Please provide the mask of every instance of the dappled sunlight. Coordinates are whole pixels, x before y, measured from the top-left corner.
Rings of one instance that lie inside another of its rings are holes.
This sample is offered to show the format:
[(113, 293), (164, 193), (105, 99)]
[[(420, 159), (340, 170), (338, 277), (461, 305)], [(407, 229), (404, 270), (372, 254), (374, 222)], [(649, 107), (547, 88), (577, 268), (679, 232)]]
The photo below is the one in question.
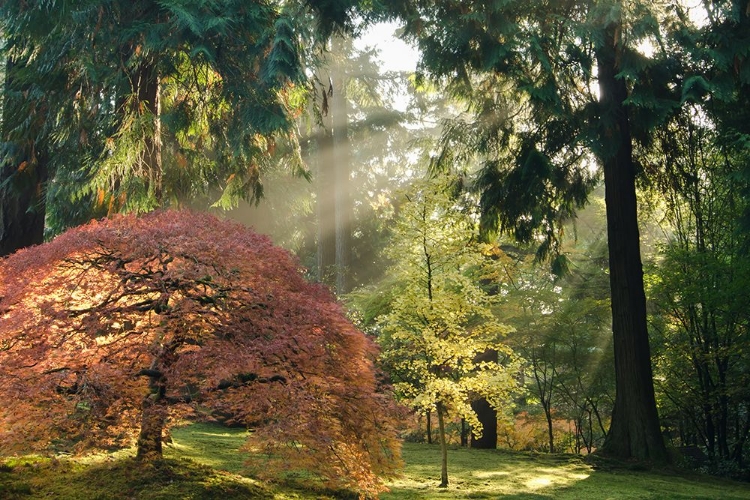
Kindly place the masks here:
[(448, 455), (449, 487), (443, 491), (436, 488), (439, 482), (439, 453), (436, 447), (405, 443), (404, 456), (408, 464), (403, 476), (388, 483), (392, 493), (382, 495), (383, 499), (412, 498), (432, 498), (440, 490), (440, 498), (500, 498), (506, 496), (530, 495), (556, 498), (561, 491), (573, 488), (591, 477), (592, 469), (575, 456), (547, 455), (530, 455), (499, 450), (474, 450), (462, 448), (450, 450)]
[(576, 500), (592, 498), (682, 500), (688, 498), (722, 498), (743, 499), (750, 498), (750, 490), (746, 484), (721, 482), (715, 479), (698, 475), (689, 478), (681, 475), (671, 475), (663, 472), (633, 471), (625, 468), (614, 471), (596, 470), (576, 455), (515, 452), (504, 450), (486, 450), (459, 448), (450, 449), (448, 455), (449, 484), (447, 488), (437, 488), (440, 481), (440, 455), (438, 446), (412, 443), (404, 443), (403, 456), (406, 463), (402, 476), (387, 483), (391, 491), (380, 496), (382, 500), (425, 499), (457, 500), (462, 499), (535, 499)]
[(548, 476), (539, 476), (526, 481), (525, 486), (530, 489), (534, 490), (552, 485), (556, 481), (552, 477)]
[(570, 461), (557, 464), (553, 467), (541, 467), (535, 468), (525, 461), (516, 462), (509, 470), (491, 471), (483, 471), (472, 475), (480, 479), (490, 480), (487, 485), (504, 494), (511, 494), (521, 489), (537, 493), (542, 492), (547, 488), (554, 489), (571, 485), (578, 481), (586, 479), (590, 476), (589, 468), (576, 462), (576, 458), (571, 457)]
[(490, 471), (492, 472), (484, 471), (476, 472), (475, 471), (474, 476), (480, 479), (488, 479), (496, 477), (507, 476), (511, 474), (506, 471)]
[(533, 491), (552, 486), (565, 486), (580, 480), (586, 479), (591, 475), (586, 473), (575, 473), (566, 468), (561, 469), (541, 468), (535, 470), (541, 475), (533, 476), (524, 482), (524, 486), (528, 489)]

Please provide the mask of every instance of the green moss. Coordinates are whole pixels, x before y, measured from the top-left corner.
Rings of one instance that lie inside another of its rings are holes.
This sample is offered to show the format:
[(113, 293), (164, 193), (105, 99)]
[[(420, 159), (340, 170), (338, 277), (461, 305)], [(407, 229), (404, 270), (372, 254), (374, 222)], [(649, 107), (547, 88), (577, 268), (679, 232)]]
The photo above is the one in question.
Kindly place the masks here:
[(0, 474), (0, 498), (9, 499), (57, 498), (75, 500), (113, 500), (137, 498), (143, 500), (189, 499), (224, 500), (229, 498), (246, 499), (262, 499), (273, 498), (273, 494), (266, 488), (246, 478), (215, 470), (188, 460), (167, 459), (154, 462), (144, 463), (129, 459), (105, 460), (98, 463), (87, 465), (71, 460), (53, 460), (41, 461), (33, 466), (15, 466), (12, 471)]

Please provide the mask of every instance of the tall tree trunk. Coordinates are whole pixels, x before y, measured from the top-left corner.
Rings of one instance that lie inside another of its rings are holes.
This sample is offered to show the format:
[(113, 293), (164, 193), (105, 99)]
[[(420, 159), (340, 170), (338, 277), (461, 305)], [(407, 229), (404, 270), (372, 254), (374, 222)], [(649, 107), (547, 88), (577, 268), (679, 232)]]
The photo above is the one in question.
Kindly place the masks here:
[(318, 144), (316, 168), (316, 209), (318, 221), (317, 250), (317, 281), (331, 285), (335, 284), (336, 244), (336, 168), (335, 163), (332, 106), (334, 91), (332, 80), (320, 78), (321, 82), (327, 82), (322, 91), (322, 106), (323, 122)]
[(447, 488), (449, 483), (448, 479), (447, 462), (447, 440), (445, 426), (445, 410), (442, 404), (438, 403), (437, 408), (439, 435), (441, 450), (441, 481), (438, 487)]
[[(0, 211), (0, 256), (8, 255), (22, 248), (43, 242), (46, 215), (45, 186), (49, 176), (47, 156), (32, 139), (22, 141), (11, 136), (10, 131), (18, 125), (18, 120), (26, 120), (28, 116), (18, 116), (22, 112), (13, 104), (11, 96), (13, 92), (12, 83), (14, 67), (14, 62), (8, 59), (5, 69), (5, 97), (3, 102), (2, 135), (4, 158), (0, 158)], [(33, 111), (43, 112), (37, 105)], [(32, 118), (32, 123), (37, 121)]]
[(471, 437), (471, 448), (482, 449), (497, 449), (497, 413), (496, 409), (492, 407), (486, 399), (480, 399), (471, 403), (472, 410), (476, 413), (478, 419), (482, 425), (482, 433), (481, 437), (476, 437), (472, 432)]
[(547, 403), (543, 405), (547, 423), (548, 438), (549, 450), (550, 455), (555, 452), (554, 441), (553, 422), (551, 408), (551, 401), (547, 401)]
[(135, 112), (140, 113), (144, 108), (149, 113), (153, 120), (153, 130), (145, 136), (144, 152), (142, 161), (150, 196), (152, 195), (158, 207), (163, 204), (163, 175), (161, 125), (160, 80), (157, 68), (152, 61), (144, 61), (139, 67), (135, 77), (138, 100), (135, 104), (138, 108)]
[(348, 110), (346, 89), (347, 77), (340, 62), (346, 53), (346, 41), (340, 37), (333, 37), (333, 51), (339, 58), (339, 62), (334, 63), (332, 76), (334, 91), (332, 98), (332, 115), (334, 149), (335, 195), (335, 267), (336, 271), (335, 282), (337, 293), (342, 294), (349, 292), (351, 287), (350, 276), (350, 259), (352, 211), (350, 189), (351, 153), (348, 135)]
[(22, 176), (26, 178), (12, 180), (0, 188), (0, 257), (11, 254), (22, 248), (42, 243), (44, 238), (45, 218), (46, 214), (45, 185), (48, 179), (48, 172), (44, 160), (37, 157), (35, 165), (27, 167), (30, 172), (19, 172), (20, 166), (15, 162), (5, 162), (0, 173), (0, 186), (13, 175)]
[(604, 30), (604, 43), (596, 52), (599, 76), (602, 150), (600, 157), (603, 167), (605, 180), (612, 318), (615, 359), (616, 394), (610, 431), (605, 442), (603, 452), (616, 457), (658, 461), (666, 461), (667, 455), (660, 428), (655, 399), (646, 318), (646, 306), (640, 250), (635, 181), (635, 170), (632, 155), (632, 140), (627, 112), (624, 103), (627, 97), (626, 83), (615, 75), (619, 73), (621, 23), (616, 21), (608, 24)]

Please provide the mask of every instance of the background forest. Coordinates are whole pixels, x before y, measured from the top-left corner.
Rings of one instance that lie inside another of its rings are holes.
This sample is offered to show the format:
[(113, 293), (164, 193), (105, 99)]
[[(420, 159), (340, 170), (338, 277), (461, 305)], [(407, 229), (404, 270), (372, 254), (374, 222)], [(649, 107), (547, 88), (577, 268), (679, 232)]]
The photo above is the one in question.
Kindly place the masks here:
[[(401, 437), (408, 441), (441, 442), (444, 461), (448, 445), (587, 454), (598, 451), (618, 458), (686, 463), (720, 475), (748, 478), (750, 425), (750, 3), (746, 0), (677, 1), (355, 1), (31, 1), (5, 0), (0, 7), (0, 255), (7, 256), (91, 221), (121, 213), (141, 214), (168, 208), (208, 211), (253, 227), (296, 255), (311, 280), (329, 285), (356, 325), (380, 346), (378, 366), (397, 399), (411, 410)], [(401, 37), (419, 52), (415, 71), (396, 70), (387, 58), (400, 58), (362, 40), (372, 30)]]

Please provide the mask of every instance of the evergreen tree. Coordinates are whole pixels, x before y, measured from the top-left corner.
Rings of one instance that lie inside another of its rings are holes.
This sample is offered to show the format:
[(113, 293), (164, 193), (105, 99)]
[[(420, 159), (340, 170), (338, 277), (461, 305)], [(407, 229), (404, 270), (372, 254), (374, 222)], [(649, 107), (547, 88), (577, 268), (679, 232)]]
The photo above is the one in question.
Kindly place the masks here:
[[(3, 112), (3, 189), (11, 189), (18, 199), (50, 200), (44, 192), (46, 178), (53, 184), (58, 173), (67, 183), (55, 185), (56, 203), (83, 200), (108, 212), (149, 210), (220, 190), (218, 206), (229, 207), (239, 198), (256, 199), (262, 194), (261, 174), (268, 163), (276, 141), (289, 136), (298, 94), (305, 84), (303, 45), (327, 38), (334, 29), (351, 29), (349, 0), (292, 2), (195, 2), (138, 0), (133, 2), (87, 0), (75, 3), (5, 1), (0, 9), (0, 24), (6, 40), (2, 55), (9, 60)], [(31, 166), (40, 178), (41, 192), (34, 198), (21, 193), (30, 183), (19, 182)], [(43, 215), (44, 204), (36, 201), (37, 211)], [(28, 206), (14, 212), (27, 213)]]

